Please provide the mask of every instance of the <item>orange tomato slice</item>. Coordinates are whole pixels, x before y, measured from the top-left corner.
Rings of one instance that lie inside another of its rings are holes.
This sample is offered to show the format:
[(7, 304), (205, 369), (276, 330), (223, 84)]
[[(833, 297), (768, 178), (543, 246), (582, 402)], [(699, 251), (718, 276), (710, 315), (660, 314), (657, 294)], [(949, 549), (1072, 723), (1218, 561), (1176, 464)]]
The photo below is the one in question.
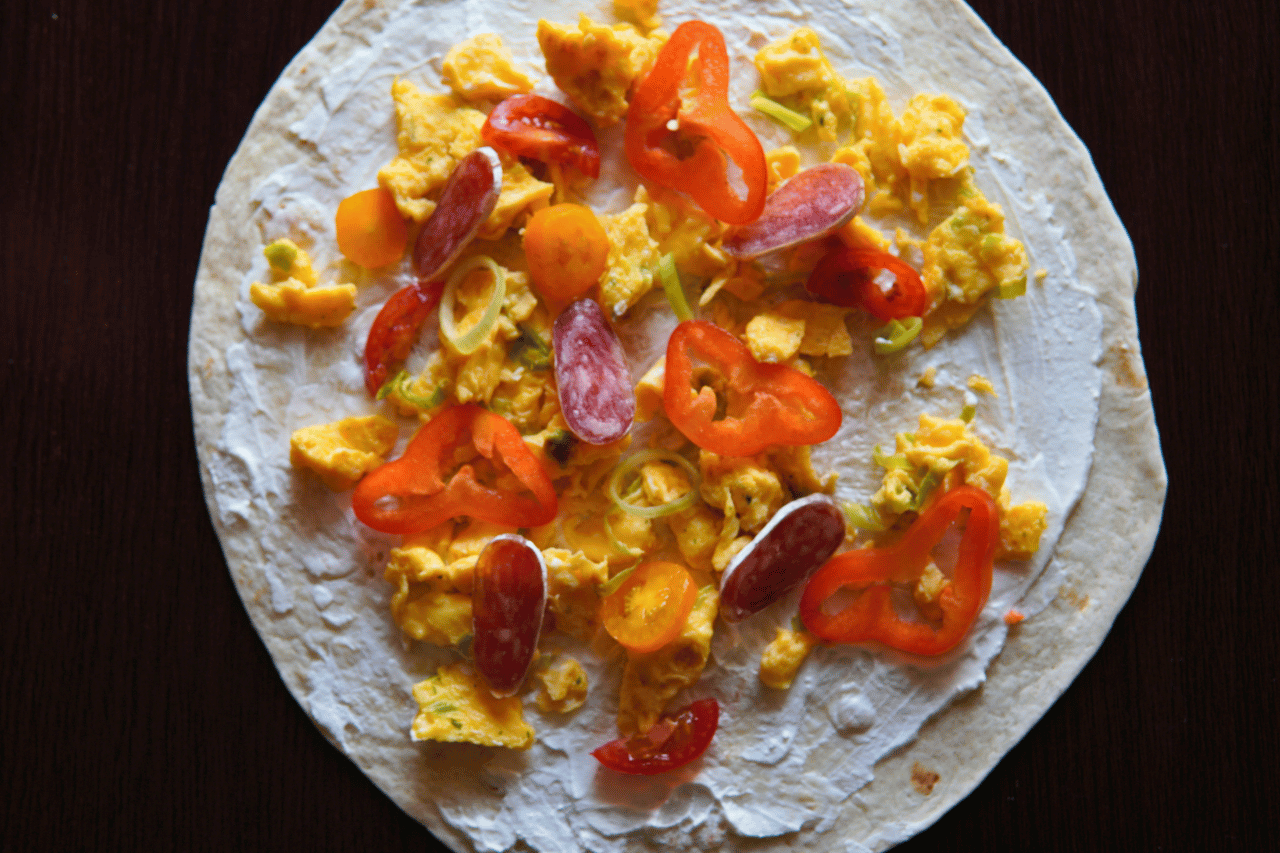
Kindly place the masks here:
[(656, 561), (639, 565), (620, 586), (602, 600), (600, 613), (603, 625), (610, 635), (632, 652), (644, 653), (656, 650), (673, 640), (681, 631), (694, 605), (697, 595), (697, 589), (688, 571), (676, 563)]
[(565, 302), (579, 297), (595, 285), (607, 267), (609, 239), (603, 226), (591, 209), (575, 204), (557, 204), (538, 211), (531, 217), (526, 226), (523, 243), (534, 288), (545, 298)]
[(376, 268), (395, 262), (403, 255), (408, 239), (407, 228), (391, 193), (384, 188), (379, 187), (357, 193), (345, 199), (339, 204), (335, 218), (336, 234), (339, 248), (348, 259), (363, 267)]

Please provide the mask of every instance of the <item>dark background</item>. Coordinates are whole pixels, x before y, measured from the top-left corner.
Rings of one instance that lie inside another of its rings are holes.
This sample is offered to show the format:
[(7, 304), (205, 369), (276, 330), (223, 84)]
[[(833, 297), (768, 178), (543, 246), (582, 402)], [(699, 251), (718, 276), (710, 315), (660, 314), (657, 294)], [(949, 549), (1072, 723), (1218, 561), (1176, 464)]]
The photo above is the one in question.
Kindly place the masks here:
[[(323, 739), (286, 691), (237, 598), (206, 512), (198, 477), (186, 381), (187, 334), (194, 276), (214, 190), (256, 107), (284, 66), (332, 13), (332, 0), (111, 3), (89, 0), (7, 1), (0, 12), (0, 234), (5, 306), (0, 311), (0, 566), (0, 850), (189, 849), (442, 850)], [(975, 793), (902, 849), (1181, 850), (1268, 847), (1277, 819), (1277, 470), (1277, 278), (1276, 3), (1260, 0), (1193, 5), (1142, 0), (977, 0), (976, 11), (1044, 84), (1088, 147), (1136, 247), (1141, 282), (1137, 298), (1143, 349), (1171, 481), (1163, 528), (1143, 577), (1096, 659)]]

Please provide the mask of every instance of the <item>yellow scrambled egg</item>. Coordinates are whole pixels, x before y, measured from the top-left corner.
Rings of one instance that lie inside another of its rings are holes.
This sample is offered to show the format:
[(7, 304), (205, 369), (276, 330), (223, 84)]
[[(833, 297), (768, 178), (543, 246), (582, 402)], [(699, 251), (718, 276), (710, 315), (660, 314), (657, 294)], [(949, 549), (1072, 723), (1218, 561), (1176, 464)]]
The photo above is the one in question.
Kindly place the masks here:
[(800, 28), (784, 39), (766, 46), (756, 54), (755, 63), (760, 74), (764, 93), (810, 115), (819, 139), (825, 142), (835, 142), (839, 122), (850, 115), (849, 94), (843, 80), (823, 53), (817, 34), (809, 28)]
[(764, 362), (786, 363), (797, 355), (838, 357), (852, 354), (852, 340), (844, 321), (849, 309), (824, 303), (795, 300), (788, 300), (752, 318), (745, 328), (746, 342), (756, 360)]
[(699, 591), (697, 600), (680, 634), (666, 646), (645, 654), (629, 654), (622, 681), (619, 702), (618, 729), (625, 736), (637, 733), (647, 733), (657, 721), (668, 701), (681, 690), (697, 682), (709, 657), (713, 625), (719, 607), (719, 595), (713, 587), (705, 587)]
[(603, 126), (614, 124), (626, 115), (630, 92), (636, 81), (648, 71), (667, 37), (659, 31), (646, 36), (631, 24), (604, 25), (596, 23), (583, 13), (576, 28), (542, 20), (538, 23), (537, 38), (545, 59), (547, 70), (558, 86), (581, 109)]
[(253, 282), (250, 287), (250, 299), (272, 321), (319, 328), (340, 325), (355, 310), (357, 289), (354, 284), (344, 284), (317, 286), (318, 276), (312, 265), (309, 255), (291, 240), (281, 239), (273, 242), (263, 249), (270, 265), (274, 281), (270, 283)]
[(468, 742), (481, 745), (525, 749), (533, 745), (535, 737), (534, 729), (524, 721), (521, 700), (517, 697), (497, 698), (492, 695), (474, 670), (466, 664), (453, 664), (439, 669), (435, 675), (415, 685), (412, 691), (420, 709), (412, 721), (411, 736), (414, 741)]
[(942, 494), (957, 486), (966, 484), (982, 489), (996, 501), (1001, 515), (1001, 542), (996, 558), (1028, 558), (1038, 549), (1040, 536), (1046, 528), (1047, 506), (1041, 502), (1031, 501), (1013, 507), (1006, 483), (1008, 461), (990, 450), (972, 431), (969, 424), (961, 419), (942, 419), (921, 413), (915, 434), (899, 433), (896, 438), (896, 454), (889, 459), (881, 487), (872, 498), (872, 506), (890, 526), (902, 513), (923, 508), (931, 494)]
[(539, 687), (535, 701), (539, 708), (546, 713), (568, 713), (578, 709), (585, 703), (588, 691), (588, 677), (580, 663), (572, 658), (564, 657), (552, 664), (540, 667), (532, 674)]
[(764, 649), (759, 669), (759, 678), (766, 686), (777, 689), (785, 689), (789, 688), (801, 665), (818, 641), (816, 637), (802, 628), (790, 629), (778, 628), (776, 638)]
[(638, 201), (619, 214), (602, 217), (609, 243), (606, 269), (599, 282), (599, 301), (603, 309), (619, 318), (654, 286), (656, 272), (661, 255), (658, 244), (649, 234), (646, 216), (649, 205), (643, 201)]
[(513, 58), (497, 34), (483, 33), (466, 40), (450, 49), (443, 62), (442, 75), (444, 81), (458, 97), (471, 101), (483, 100), (498, 101), (515, 94), (528, 93), (533, 87), (534, 81), (516, 67)]
[(394, 446), (398, 435), (398, 426), (394, 421), (378, 415), (362, 417), (351, 417), (331, 423), (301, 428), (292, 433), (290, 444), (290, 462), (296, 468), (304, 468), (315, 472), (328, 487), (335, 491), (343, 491), (351, 487), (368, 472), (381, 465)]

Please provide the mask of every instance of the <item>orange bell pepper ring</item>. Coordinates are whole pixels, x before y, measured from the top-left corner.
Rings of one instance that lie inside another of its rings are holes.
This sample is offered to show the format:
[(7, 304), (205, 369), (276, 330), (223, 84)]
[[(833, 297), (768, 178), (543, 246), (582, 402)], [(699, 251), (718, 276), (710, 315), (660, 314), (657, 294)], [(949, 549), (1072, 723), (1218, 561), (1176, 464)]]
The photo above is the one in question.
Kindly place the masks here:
[[(355, 516), (367, 526), (384, 533), (410, 534), (427, 530), (445, 521), (465, 516), (511, 527), (533, 527), (554, 521), (558, 508), (556, 492), (548, 475), (513, 425), (503, 417), (473, 404), (450, 407), (429, 420), (412, 438), (402, 456), (374, 470), (357, 485), (352, 499)], [(472, 462), (457, 463), (467, 456), (468, 446), (490, 462), (497, 476), (478, 476)]]
[[(665, 364), (664, 407), (670, 422), (695, 444), (723, 456), (750, 456), (772, 445), (807, 445), (827, 440), (838, 430), (843, 417), (838, 401), (820, 382), (786, 365), (756, 362), (749, 349), (730, 333), (709, 322), (692, 320), (679, 324), (669, 339)], [(695, 358), (719, 375), (725, 400), (721, 412), (721, 401), (716, 389), (707, 383), (695, 388)]]
[[(905, 652), (923, 656), (939, 656), (956, 647), (969, 632), (985, 604), (991, 589), (994, 554), (999, 543), (999, 514), (995, 502), (984, 492), (972, 486), (960, 486), (946, 493), (918, 517), (899, 542), (891, 547), (854, 549), (833, 557), (809, 579), (798, 608), (803, 625), (814, 635), (827, 642), (851, 643), (876, 641)], [(894, 588), (916, 583), (929, 564), (931, 551), (964, 510), (969, 511), (952, 575), (922, 622), (904, 618), (896, 611), (892, 598)], [(844, 590), (856, 591), (856, 599), (832, 613), (828, 605)]]
[(762, 144), (743, 120), (732, 110), (728, 102), (729, 64), (724, 38), (716, 27), (696, 19), (678, 26), (659, 53), (649, 74), (638, 84), (630, 100), (625, 133), (625, 151), (634, 170), (647, 181), (686, 193), (710, 215), (726, 223), (740, 225), (755, 221), (764, 209), (767, 187), (767, 168)]

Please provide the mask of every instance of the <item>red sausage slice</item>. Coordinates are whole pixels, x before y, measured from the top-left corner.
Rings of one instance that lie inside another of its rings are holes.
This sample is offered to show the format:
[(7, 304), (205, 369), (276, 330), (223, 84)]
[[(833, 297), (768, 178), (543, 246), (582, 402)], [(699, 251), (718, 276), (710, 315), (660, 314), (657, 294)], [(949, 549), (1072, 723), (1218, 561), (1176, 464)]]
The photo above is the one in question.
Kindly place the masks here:
[(473, 594), (473, 652), (477, 668), (486, 679), (494, 695), (501, 697), (514, 695), (523, 681), (534, 658), (542, 626), (547, 597), (546, 566), (540, 551), (528, 540), (514, 534), (503, 534), (494, 538), (481, 553), (475, 568)]
[(845, 517), (834, 500), (825, 494), (814, 494), (791, 502), (781, 508), (748, 546), (738, 553), (728, 565), (721, 579), (721, 615), (730, 623), (738, 622), (770, 605), (800, 583), (827, 561), (843, 541), (845, 534)]
[(861, 208), (864, 200), (864, 184), (858, 172), (847, 164), (829, 163), (812, 167), (798, 173), (777, 189), (767, 198), (763, 212), (757, 220), (734, 231), (721, 245), (729, 255), (741, 260), (751, 259), (773, 251), (825, 236), (847, 223)]
[(595, 445), (607, 444), (624, 436), (632, 425), (635, 413), (635, 398), (623, 348), (600, 307), (593, 299), (583, 298), (570, 304), (556, 319), (553, 330), (556, 378), (561, 409), (570, 430), (582, 441)]
[(414, 269), (420, 280), (431, 280), (458, 257), (493, 211), (502, 187), (502, 165), (497, 153), (492, 148), (482, 147), (470, 153), (459, 162), (443, 187), (436, 207), (424, 223), (414, 247)]

